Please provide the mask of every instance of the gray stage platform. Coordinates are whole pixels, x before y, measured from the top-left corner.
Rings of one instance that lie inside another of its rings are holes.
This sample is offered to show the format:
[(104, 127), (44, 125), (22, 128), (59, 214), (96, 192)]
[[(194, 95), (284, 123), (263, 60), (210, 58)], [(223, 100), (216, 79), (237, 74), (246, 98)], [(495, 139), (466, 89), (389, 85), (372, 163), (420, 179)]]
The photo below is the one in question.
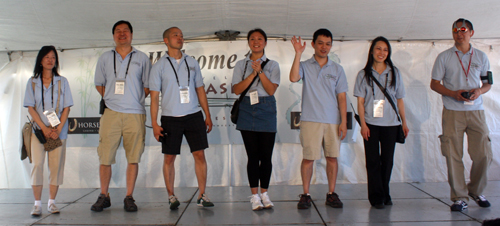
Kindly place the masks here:
[(133, 194), (140, 211), (132, 213), (125, 212), (123, 208), (124, 188), (110, 189), (112, 206), (99, 213), (90, 211), (90, 207), (95, 201), (99, 193), (99, 189), (61, 189), (57, 198), (58, 207), (62, 210), (60, 214), (48, 214), (46, 207), (48, 189), (43, 192), (43, 216), (34, 218), (29, 214), (33, 204), (32, 189), (0, 189), (0, 225), (363, 225), (403, 225), (407, 226), (428, 225), (479, 226), (483, 220), (500, 217), (500, 181), (490, 181), (484, 194), (493, 205), (489, 208), (480, 208), (473, 202), (469, 202), (469, 209), (463, 212), (450, 212), (449, 187), (447, 183), (391, 183), (391, 191), (394, 205), (383, 209), (373, 209), (367, 200), (366, 184), (338, 184), (337, 192), (344, 203), (344, 209), (335, 209), (324, 205), (328, 185), (312, 185), (311, 192), (315, 205), (309, 210), (297, 210), (298, 195), (302, 192), (302, 186), (271, 186), (269, 192), (271, 198), (275, 205), (274, 209), (257, 211), (252, 211), (249, 201), (249, 187), (209, 187), (206, 192), (215, 204), (214, 208), (203, 208), (196, 206), (197, 188), (176, 188), (176, 194), (182, 202), (179, 210), (171, 211), (168, 207), (167, 193), (165, 188), (137, 188)]

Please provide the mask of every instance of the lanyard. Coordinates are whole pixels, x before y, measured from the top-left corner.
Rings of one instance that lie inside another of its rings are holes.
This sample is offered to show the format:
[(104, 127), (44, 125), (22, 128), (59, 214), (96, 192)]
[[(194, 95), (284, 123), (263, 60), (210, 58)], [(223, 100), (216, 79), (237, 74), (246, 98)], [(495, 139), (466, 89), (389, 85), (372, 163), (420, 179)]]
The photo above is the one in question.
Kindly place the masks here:
[[(384, 89), (387, 89), (388, 76), (388, 72), (386, 75), (386, 78), (385, 85)], [(374, 88), (373, 84), (373, 80), (371, 86), (374, 98), (375, 98)], [(372, 78), (377, 79), (375, 77)]]
[[(45, 111), (44, 102), (44, 87), (42, 77), (42, 75), (40, 75), (41, 86), (42, 102), (43, 111)], [(54, 76), (52, 76), (52, 80), (51, 83), (52, 87), (51, 104), (52, 109), (53, 107), (53, 99), (54, 83), (53, 85)]]
[[(244, 72), (243, 75), (242, 80), (243, 80), (246, 73), (248, 62), (248, 60), (245, 64)], [(258, 86), (260, 81), (260, 77), (258, 81), (257, 80), (257, 85), (255, 86)]]
[(471, 52), (468, 68), (466, 72), (465, 69), (461, 60), (458, 54), (458, 51), (455, 52), (459, 60), (461, 65), (466, 77), (466, 81), (468, 81), (468, 76), (470, 69), (470, 67), (472, 59), (473, 51), (472, 46), (471, 48)]
[[(167, 58), (175, 74), (178, 85), (180, 87), (179, 79), (178, 76), (177, 72), (172, 63), (169, 57), (167, 55)], [(184, 59), (188, 73), (188, 85), (189, 87), (190, 79), (190, 72), (188, 64), (186, 58), (184, 58)]]
[[(125, 79), (126, 79), (128, 73), (129, 67), (133, 53), (134, 52), (130, 53), (130, 55), (126, 70)], [(115, 78), (117, 77), (116, 72), (116, 51), (114, 51), (115, 56), (114, 57), (114, 70)]]

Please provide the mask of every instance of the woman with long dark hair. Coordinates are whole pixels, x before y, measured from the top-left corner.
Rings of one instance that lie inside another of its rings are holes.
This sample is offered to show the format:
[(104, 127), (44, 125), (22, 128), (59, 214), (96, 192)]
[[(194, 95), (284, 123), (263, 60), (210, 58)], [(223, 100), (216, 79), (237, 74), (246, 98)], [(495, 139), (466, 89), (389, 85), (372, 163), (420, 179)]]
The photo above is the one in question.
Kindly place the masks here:
[(38, 216), (42, 214), (41, 200), (43, 181), (43, 173), (46, 156), (49, 170), (49, 190), (48, 213), (59, 213), (59, 209), (55, 206), (55, 200), (59, 187), (63, 182), (66, 147), (66, 141), (68, 130), (68, 123), (67, 119), (73, 102), (69, 84), (66, 78), (60, 76), (58, 72), (59, 64), (57, 52), (54, 46), (43, 46), (40, 50), (37, 56), (33, 76), (28, 81), (25, 92), (24, 107), (27, 107), (35, 128), (41, 130), (47, 143), (55, 143), (55, 140), (60, 140), (60, 143), (51, 147), (46, 147), (33, 133), (31, 137), (31, 151), (33, 166), (31, 177), (32, 189), (35, 200), (35, 204), (30, 215)]
[[(248, 158), (247, 173), (251, 190), (252, 196), (250, 196), (253, 210), (259, 210), (263, 208), (271, 208), (274, 206), (267, 193), (271, 176), (272, 168), (272, 156), (277, 128), (277, 118), (276, 101), (274, 96), (280, 81), (280, 71), (278, 63), (273, 60), (269, 60), (264, 53), (264, 49), (267, 44), (267, 34), (261, 29), (255, 29), (248, 32), (247, 38), (251, 53), (245, 59), (238, 61), (234, 68), (232, 81), (234, 93), (238, 95), (242, 93), (249, 88), (240, 106), (236, 129), (241, 132)], [(261, 194), (258, 193), (259, 183)]]
[[(389, 186), (392, 171), (397, 132), (401, 124), (406, 137), (409, 131), (406, 121), (404, 104), (403, 99), (405, 95), (404, 87), (401, 75), (399, 71), (393, 64), (391, 58), (391, 47), (389, 41), (385, 38), (380, 36), (372, 41), (368, 55), (368, 59), (365, 68), (360, 71), (357, 76), (353, 95), (357, 97), (357, 105), (360, 118), (361, 132), (364, 142), (368, 183), (368, 198), (372, 206), (380, 209), (387, 205), (392, 205), (392, 200), (390, 195)], [(374, 81), (375, 78), (387, 91), (392, 101), (395, 103), (398, 113), (395, 111), (381, 89)], [(401, 123), (398, 119), (399, 112)]]

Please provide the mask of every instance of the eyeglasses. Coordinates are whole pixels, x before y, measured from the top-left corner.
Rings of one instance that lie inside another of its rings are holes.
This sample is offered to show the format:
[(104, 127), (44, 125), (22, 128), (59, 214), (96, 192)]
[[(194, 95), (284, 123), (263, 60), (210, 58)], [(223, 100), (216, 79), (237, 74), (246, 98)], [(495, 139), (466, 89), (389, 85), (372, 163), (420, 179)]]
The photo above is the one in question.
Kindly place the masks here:
[(468, 30), (468, 28), (463, 26), (459, 28), (455, 27), (452, 29), (453, 33), (458, 33), (459, 31), (463, 33), (467, 32)]

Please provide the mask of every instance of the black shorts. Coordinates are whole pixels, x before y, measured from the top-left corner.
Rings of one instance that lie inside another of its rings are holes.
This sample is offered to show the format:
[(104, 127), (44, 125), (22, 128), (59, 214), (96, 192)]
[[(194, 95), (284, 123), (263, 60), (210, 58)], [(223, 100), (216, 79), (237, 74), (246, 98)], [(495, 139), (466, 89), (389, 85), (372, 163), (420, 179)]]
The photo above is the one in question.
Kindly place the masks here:
[(180, 154), (180, 150), (183, 136), (184, 134), (192, 152), (208, 148), (208, 144), (206, 128), (205, 122), (204, 120), (203, 115), (200, 111), (195, 113), (180, 117), (162, 116), (161, 119), (161, 124), (163, 131), (167, 135), (164, 135), (164, 141), (162, 144), (162, 154), (178, 155)]

